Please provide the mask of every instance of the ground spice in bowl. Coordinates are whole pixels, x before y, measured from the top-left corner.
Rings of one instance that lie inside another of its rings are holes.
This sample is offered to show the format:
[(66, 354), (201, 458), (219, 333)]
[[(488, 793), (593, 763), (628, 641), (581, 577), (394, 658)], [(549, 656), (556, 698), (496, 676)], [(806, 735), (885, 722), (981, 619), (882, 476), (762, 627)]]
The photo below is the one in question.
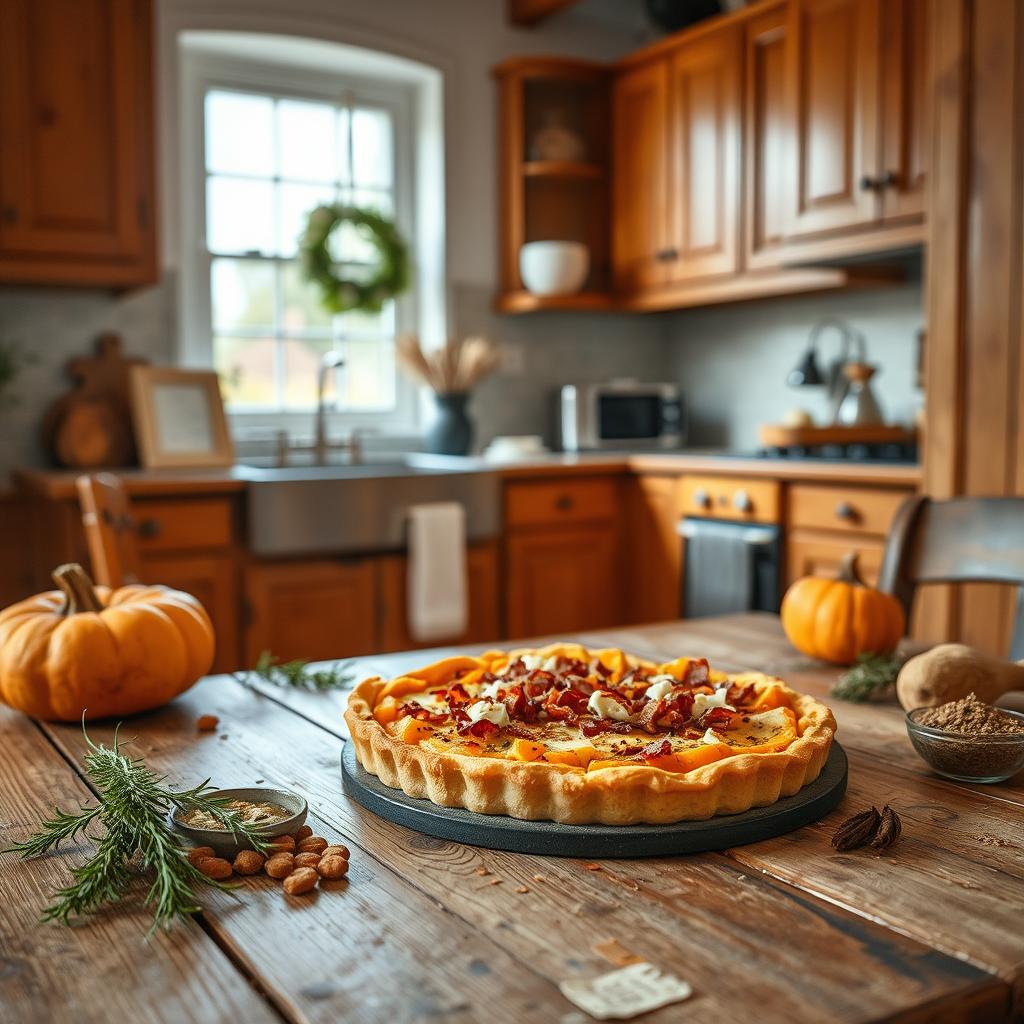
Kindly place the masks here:
[[(242, 800), (233, 800), (225, 804), (225, 810), (237, 813), (243, 822), (253, 825), (269, 825), (292, 816), (292, 812), (270, 802), (253, 802)], [(197, 809), (193, 809), (181, 815), (179, 820), (190, 827), (226, 831), (225, 825), (207, 812)]]
[(915, 709), (907, 715), (907, 728), (912, 742), (919, 754), (939, 773), (963, 781), (992, 782), (1003, 781), (1024, 768), (1024, 715), (999, 709), (980, 700), (973, 693), (964, 698), (935, 707)]

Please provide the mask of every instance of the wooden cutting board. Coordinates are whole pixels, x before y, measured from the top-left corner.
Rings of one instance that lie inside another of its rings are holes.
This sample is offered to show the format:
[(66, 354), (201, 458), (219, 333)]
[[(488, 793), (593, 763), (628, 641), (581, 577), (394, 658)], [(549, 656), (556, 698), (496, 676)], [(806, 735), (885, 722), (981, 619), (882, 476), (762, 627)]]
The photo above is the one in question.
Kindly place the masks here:
[(74, 468), (120, 467), (133, 464), (137, 461), (131, 415), (130, 371), (133, 366), (144, 364), (146, 360), (123, 357), (121, 337), (115, 333), (104, 333), (96, 340), (95, 355), (72, 358), (65, 370), (75, 382), (74, 388), (55, 402), (45, 414), (42, 425), (43, 445), (58, 464)]

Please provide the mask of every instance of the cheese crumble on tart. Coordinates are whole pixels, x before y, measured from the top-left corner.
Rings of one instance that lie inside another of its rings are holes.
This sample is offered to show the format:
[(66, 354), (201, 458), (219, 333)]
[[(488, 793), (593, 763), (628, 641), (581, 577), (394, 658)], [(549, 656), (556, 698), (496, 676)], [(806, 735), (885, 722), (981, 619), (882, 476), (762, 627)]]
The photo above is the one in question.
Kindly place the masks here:
[(795, 692), (779, 679), (753, 672), (729, 675), (711, 668), (705, 659), (681, 658), (664, 665), (642, 660), (615, 649), (592, 651), (576, 644), (559, 644), (537, 650), (489, 651), (477, 657), (455, 656), (391, 680), (373, 677), (359, 684), (350, 696), (345, 717), (360, 764), (387, 785), (439, 805), (519, 818), (621, 825), (702, 819), (767, 805), (795, 793), (820, 775), (837, 725), (830, 710), (815, 699)]

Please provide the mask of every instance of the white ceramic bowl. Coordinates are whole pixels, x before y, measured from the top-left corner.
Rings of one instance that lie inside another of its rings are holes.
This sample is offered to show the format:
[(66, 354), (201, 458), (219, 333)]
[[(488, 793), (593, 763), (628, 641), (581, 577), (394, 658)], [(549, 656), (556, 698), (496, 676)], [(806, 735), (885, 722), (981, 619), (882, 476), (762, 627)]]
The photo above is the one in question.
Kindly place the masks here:
[(519, 253), (520, 273), (524, 285), (531, 293), (541, 296), (566, 295), (576, 293), (584, 286), (589, 270), (590, 257), (588, 248), (584, 243), (568, 241), (536, 241), (523, 244)]

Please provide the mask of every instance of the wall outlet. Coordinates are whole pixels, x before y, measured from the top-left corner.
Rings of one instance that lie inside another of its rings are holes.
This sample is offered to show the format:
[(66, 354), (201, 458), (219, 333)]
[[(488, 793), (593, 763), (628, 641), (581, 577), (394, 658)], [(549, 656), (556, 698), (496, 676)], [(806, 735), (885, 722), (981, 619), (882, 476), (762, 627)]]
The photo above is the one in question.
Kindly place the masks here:
[(525, 372), (525, 347), (520, 344), (504, 343), (501, 348), (501, 370), (503, 374), (510, 376), (523, 376)]

